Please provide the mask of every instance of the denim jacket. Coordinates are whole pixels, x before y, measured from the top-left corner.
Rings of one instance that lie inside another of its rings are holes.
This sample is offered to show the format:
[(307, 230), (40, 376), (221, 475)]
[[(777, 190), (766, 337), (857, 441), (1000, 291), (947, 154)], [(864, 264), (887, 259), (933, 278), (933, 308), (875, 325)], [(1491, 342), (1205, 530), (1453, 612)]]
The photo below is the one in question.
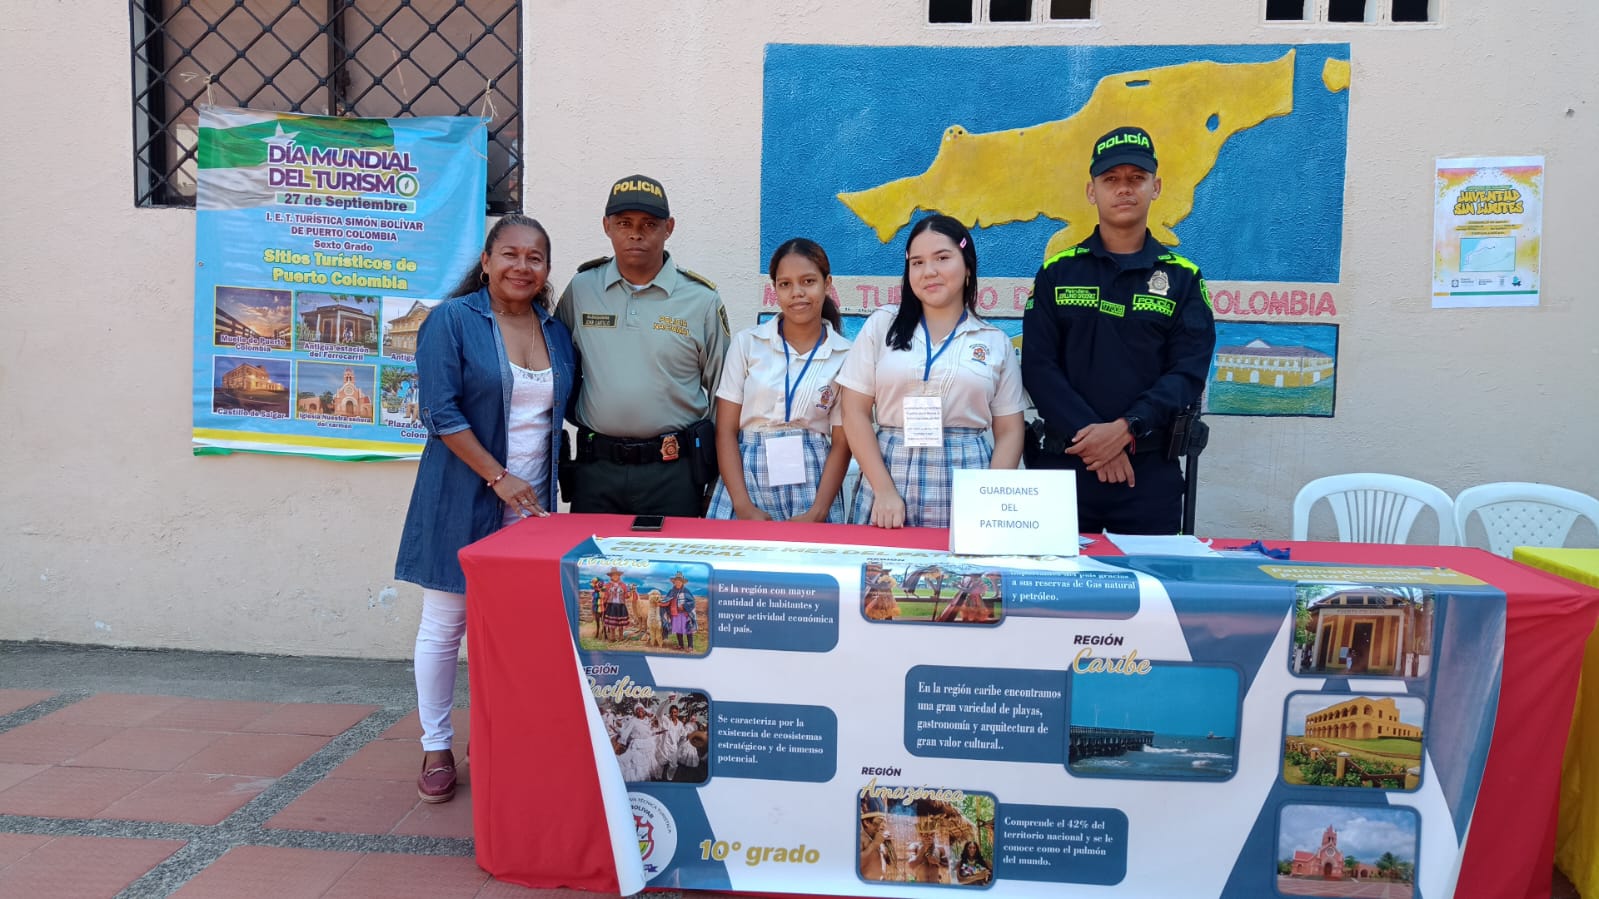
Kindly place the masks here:
[[(507, 420), (513, 381), (502, 339), (485, 289), (472, 294), (445, 301), (432, 310), (420, 330), (416, 359), (422, 421), (428, 432), (400, 542), (395, 577), (431, 589), (464, 594), (466, 581), (456, 553), (463, 547), (496, 531), (501, 525), (505, 507), (494, 491), (438, 438), (470, 429), (490, 454), (503, 462), (508, 454)], [(540, 306), (535, 306), (553, 369), (555, 397), (548, 471), (533, 485), (546, 509), (555, 508), (561, 425), (569, 398), (576, 393), (577, 359), (568, 328)]]

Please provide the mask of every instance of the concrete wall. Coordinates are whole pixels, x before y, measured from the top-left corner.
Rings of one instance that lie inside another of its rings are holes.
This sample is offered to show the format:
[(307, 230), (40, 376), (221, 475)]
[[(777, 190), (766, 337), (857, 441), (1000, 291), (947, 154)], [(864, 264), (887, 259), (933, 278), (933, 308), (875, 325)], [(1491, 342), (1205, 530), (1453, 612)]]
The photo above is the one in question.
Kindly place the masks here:
[[(1264, 26), (1257, 0), (1195, 6), (1181, 0), (1097, 3), (1099, 19), (1085, 26), (927, 26), (922, 1), (620, 4), (526, 3), (525, 120), (527, 209), (551, 229), (558, 284), (584, 259), (609, 252), (598, 221), (608, 183), (637, 170), (666, 183), (679, 227), (669, 247), (683, 263), (721, 283), (736, 328), (752, 323), (763, 293), (759, 261), (763, 56), (766, 43), (923, 45), (1349, 43), (1352, 63), (1341, 282), (1334, 287), (1342, 326), (1337, 417), (1326, 419), (1219, 418), (1202, 470), (1201, 532), (1283, 538), (1294, 491), (1310, 477), (1373, 469), (1427, 478), (1452, 493), (1483, 480), (1543, 480), (1597, 494), (1599, 318), (1582, 231), (1595, 198), (1586, 155), (1599, 141), (1591, 89), (1599, 70), (1589, 42), (1599, 17), (1590, 3), (1442, 0), (1442, 24), (1422, 26)], [(413, 470), (411, 464), (351, 465), (281, 457), (194, 458), (189, 452), (193, 213), (132, 207), (128, 18), (125, 4), (21, 4), (0, 33), (1, 104), (12, 126), (0, 135), (0, 161), (8, 175), (0, 272), (0, 413), (9, 429), (0, 450), (0, 638), (376, 657), (407, 656), (417, 616), (417, 590), (392, 580), (392, 559)], [(1534, 309), (1432, 310), (1429, 295), (1434, 156), (1544, 154), (1547, 166), (1542, 305)], [(941, 84), (927, 79), (928, 102), (937, 102)]]

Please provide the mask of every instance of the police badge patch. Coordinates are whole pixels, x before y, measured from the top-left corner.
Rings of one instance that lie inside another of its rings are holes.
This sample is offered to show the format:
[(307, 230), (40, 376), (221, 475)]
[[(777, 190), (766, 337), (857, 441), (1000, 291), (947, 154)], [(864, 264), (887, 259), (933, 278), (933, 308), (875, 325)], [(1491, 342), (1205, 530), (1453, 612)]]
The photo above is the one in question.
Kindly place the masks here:
[(1163, 270), (1158, 269), (1153, 272), (1148, 281), (1148, 289), (1150, 293), (1165, 296), (1170, 287), (1169, 278), (1168, 274)]
[(662, 460), (667, 462), (674, 461), (679, 458), (680, 453), (679, 442), (676, 434), (664, 436), (661, 441), (660, 449), (660, 453)]

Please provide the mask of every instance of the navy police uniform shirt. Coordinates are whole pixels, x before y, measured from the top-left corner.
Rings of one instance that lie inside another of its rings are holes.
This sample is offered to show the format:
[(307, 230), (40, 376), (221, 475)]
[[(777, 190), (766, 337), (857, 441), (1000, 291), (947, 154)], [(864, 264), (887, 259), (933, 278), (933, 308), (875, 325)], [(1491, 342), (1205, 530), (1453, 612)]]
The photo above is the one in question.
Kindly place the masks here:
[(1208, 292), (1198, 266), (1147, 235), (1141, 252), (1113, 255), (1105, 249), (1097, 227), (1089, 238), (1049, 259), (1036, 275), (1033, 294), (1023, 315), (1022, 381), (1051, 434), (1068, 441), (1082, 426), (1136, 416), (1153, 438), (1146, 445), (1161, 448), (1177, 413), (1199, 399), (1209, 372), (1215, 343), (1214, 316)]

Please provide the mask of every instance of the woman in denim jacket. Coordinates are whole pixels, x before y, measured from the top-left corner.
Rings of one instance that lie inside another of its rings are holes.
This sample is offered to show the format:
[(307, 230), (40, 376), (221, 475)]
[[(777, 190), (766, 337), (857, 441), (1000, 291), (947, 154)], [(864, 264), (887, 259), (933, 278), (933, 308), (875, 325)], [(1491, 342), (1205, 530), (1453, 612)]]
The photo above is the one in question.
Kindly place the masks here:
[(577, 357), (567, 328), (550, 314), (549, 238), (540, 223), (524, 215), (502, 217), (488, 233), (478, 268), (468, 274), (449, 299), (433, 309), (421, 328), (416, 359), (423, 422), (428, 433), (400, 543), (395, 577), (423, 587), (423, 608), (415, 650), (415, 667), (424, 756), (417, 792), (425, 802), (443, 802), (453, 797), (456, 781), (450, 717), (460, 644), (465, 627), (465, 579), (456, 554), (463, 547), (520, 518), (547, 515), (556, 502), (561, 423), (577, 377)]

